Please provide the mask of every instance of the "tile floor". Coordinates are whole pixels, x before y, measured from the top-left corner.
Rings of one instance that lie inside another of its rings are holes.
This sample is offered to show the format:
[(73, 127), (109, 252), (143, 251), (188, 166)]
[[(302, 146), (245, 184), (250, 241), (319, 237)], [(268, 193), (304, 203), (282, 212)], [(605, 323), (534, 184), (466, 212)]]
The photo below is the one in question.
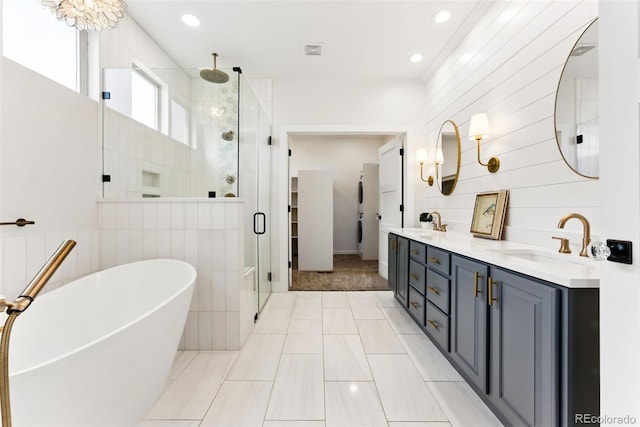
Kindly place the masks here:
[(398, 304), (390, 291), (365, 292), (295, 292), (272, 294), (254, 330), (240, 352), (178, 352), (166, 390), (138, 427), (255, 426), (270, 427), (325, 427), (338, 426), (435, 427), (498, 426), (502, 425)]

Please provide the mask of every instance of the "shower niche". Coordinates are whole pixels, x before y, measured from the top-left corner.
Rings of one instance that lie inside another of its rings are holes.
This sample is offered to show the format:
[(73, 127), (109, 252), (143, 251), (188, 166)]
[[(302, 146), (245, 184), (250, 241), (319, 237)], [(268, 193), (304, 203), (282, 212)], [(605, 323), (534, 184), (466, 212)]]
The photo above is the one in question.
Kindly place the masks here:
[[(242, 229), (240, 245), (244, 244), (244, 268), (255, 267), (259, 312), (269, 294), (271, 273), (269, 220), (270, 216), (270, 143), (271, 125), (250, 84), (239, 69), (216, 69), (212, 70), (138, 67), (102, 70), (102, 95), (103, 153), (102, 162), (103, 200), (152, 198), (156, 201), (170, 199), (174, 202), (202, 202), (208, 199), (212, 205), (235, 200), (242, 204)], [(222, 74), (229, 75), (227, 82)]]

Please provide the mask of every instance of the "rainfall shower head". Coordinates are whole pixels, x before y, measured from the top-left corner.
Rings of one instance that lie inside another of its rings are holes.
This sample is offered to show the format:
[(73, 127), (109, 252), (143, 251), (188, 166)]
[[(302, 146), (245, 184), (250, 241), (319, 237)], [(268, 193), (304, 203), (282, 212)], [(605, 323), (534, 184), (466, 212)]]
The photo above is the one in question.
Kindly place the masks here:
[(218, 55), (217, 53), (213, 53), (214, 62), (213, 69), (204, 69), (200, 71), (200, 76), (205, 80), (212, 83), (220, 84), (228, 82), (229, 78), (228, 74), (216, 68), (216, 60)]

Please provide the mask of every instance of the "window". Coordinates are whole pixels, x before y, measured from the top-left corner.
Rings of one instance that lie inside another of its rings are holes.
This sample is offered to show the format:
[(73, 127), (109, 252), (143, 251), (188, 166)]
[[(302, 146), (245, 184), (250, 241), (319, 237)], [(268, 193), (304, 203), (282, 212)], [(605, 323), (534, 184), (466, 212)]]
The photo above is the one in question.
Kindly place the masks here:
[(189, 131), (188, 112), (183, 106), (174, 100), (171, 101), (171, 127), (170, 136), (174, 139), (179, 141), (189, 146)]
[(133, 119), (154, 129), (159, 131), (159, 84), (145, 73), (138, 69), (133, 69), (132, 74), (131, 86), (132, 116)]
[(80, 68), (81, 58), (86, 58), (86, 35), (60, 21), (37, 1), (15, 0), (2, 0), (2, 51), (4, 56), (75, 91), (80, 91)]

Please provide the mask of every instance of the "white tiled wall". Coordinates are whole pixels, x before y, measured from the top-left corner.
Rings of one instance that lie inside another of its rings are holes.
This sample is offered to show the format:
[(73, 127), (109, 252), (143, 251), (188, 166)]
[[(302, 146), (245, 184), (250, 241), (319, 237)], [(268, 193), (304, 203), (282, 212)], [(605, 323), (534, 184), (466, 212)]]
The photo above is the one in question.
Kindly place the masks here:
[(168, 258), (184, 260), (195, 267), (198, 275), (194, 294), (180, 348), (186, 350), (239, 350), (252, 328), (256, 305), (249, 303), (253, 297), (252, 279), (245, 280), (243, 237), (243, 222), (244, 202), (239, 199), (166, 199), (103, 200), (99, 202), (101, 239), (100, 250), (101, 269), (125, 263), (154, 258)]

